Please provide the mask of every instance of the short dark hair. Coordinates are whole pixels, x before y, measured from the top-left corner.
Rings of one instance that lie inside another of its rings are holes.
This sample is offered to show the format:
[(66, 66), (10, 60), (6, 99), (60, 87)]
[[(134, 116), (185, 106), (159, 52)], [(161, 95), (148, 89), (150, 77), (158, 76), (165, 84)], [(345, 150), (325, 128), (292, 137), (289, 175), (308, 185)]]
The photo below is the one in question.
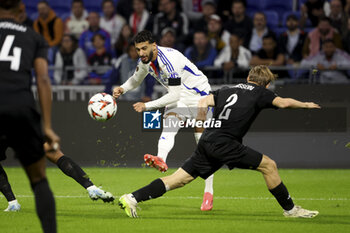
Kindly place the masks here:
[(101, 5), (102, 7), (106, 4), (104, 3), (108, 3), (108, 2), (112, 4), (114, 7), (114, 1), (112, 0), (103, 0)]
[(93, 43), (94, 41), (97, 37), (101, 37), (99, 38), (105, 41), (106, 40), (105, 36), (99, 33), (97, 33), (94, 35), (93, 36), (91, 40)]
[(323, 16), (319, 18), (319, 20), (318, 24), (323, 21), (327, 21), (330, 25), (331, 23), (331, 22), (330, 18), (326, 17), (327, 16)]
[(236, 32), (233, 33), (232, 34), (231, 32), (230, 37), (234, 36), (238, 38), (239, 40), (242, 39), (242, 35), (241, 35)]
[(266, 16), (266, 14), (265, 13), (261, 11), (258, 11), (254, 13), (253, 17), (254, 19), (255, 15), (259, 14), (264, 16), (265, 20), (267, 19)]
[(291, 20), (298, 21), (298, 17), (294, 14), (289, 14), (291, 15), (288, 15), (286, 20), (288, 21)]
[(269, 33), (265, 35), (265, 37), (264, 35), (262, 39), (264, 40), (267, 39), (271, 39), (276, 42), (277, 40), (276, 36), (272, 33)]
[(0, 0), (0, 8), (3, 9), (8, 10), (13, 9), (17, 7), (18, 7), (21, 2), (21, 0)]
[(154, 43), (155, 41), (153, 34), (149, 31), (148, 30), (144, 30), (140, 32), (134, 37), (133, 42), (134, 44), (139, 43), (146, 42), (148, 41), (150, 43)]
[(233, 0), (231, 7), (232, 5), (233, 7), (233, 4), (237, 3), (241, 3), (246, 9), (246, 1), (242, 0)]
[(38, 5), (42, 3), (48, 6), (49, 6), (49, 5), (48, 1), (44, 0), (40, 0), (37, 4)]
[(75, 3), (80, 3), (83, 7), (84, 5), (84, 4), (83, 0), (72, 0), (71, 5), (73, 5)]
[(91, 11), (90, 10), (89, 15), (92, 14), (94, 14), (98, 16), (99, 18), (100, 16), (100, 14), (96, 11)]
[(193, 35), (196, 34), (201, 33), (199, 34), (204, 34), (207, 38), (207, 32), (204, 30), (196, 30)]

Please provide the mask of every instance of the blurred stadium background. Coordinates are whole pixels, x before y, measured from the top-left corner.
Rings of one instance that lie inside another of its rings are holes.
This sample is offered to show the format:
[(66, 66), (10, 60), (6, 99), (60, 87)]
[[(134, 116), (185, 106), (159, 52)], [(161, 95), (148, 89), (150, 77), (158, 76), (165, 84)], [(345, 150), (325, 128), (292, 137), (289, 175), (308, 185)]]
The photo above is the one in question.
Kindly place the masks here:
[[(297, 204), (320, 211), (320, 215), (313, 220), (291, 219), (283, 218), (276, 202), (267, 190), (260, 174), (244, 170), (219, 170), (215, 176), (214, 210), (207, 212), (198, 211), (202, 200), (203, 181), (198, 179), (180, 191), (174, 191), (159, 199), (142, 204), (141, 218), (137, 220), (127, 218), (117, 206), (96, 202), (92, 203), (87, 194), (75, 181), (67, 177), (51, 163), (47, 173), (56, 199), (58, 226), (60, 232), (168, 232), (318, 232), (349, 232), (350, 104), (350, 57), (350, 0), (243, 0), (245, 19), (250, 22), (252, 28), (237, 32), (231, 7), (233, 0), (113, 0), (112, 20), (116, 21), (117, 29), (106, 22), (101, 0), (84, 0), (82, 20), (72, 19), (72, 3), (80, 0), (49, 0), (48, 3), (55, 13), (46, 24), (46, 36), (52, 33), (60, 38), (50, 46), (48, 59), (53, 93), (53, 127), (62, 140), (61, 147), (64, 153), (82, 166), (96, 184), (111, 192), (117, 197), (140, 187), (163, 174), (153, 169), (144, 168), (143, 157), (145, 153), (156, 153), (160, 132), (147, 132), (142, 129), (142, 115), (133, 111), (132, 104), (138, 101), (147, 101), (161, 96), (167, 91), (150, 78), (136, 91), (118, 101), (118, 111), (114, 118), (105, 123), (92, 121), (87, 111), (88, 98), (99, 92), (111, 92), (113, 86), (122, 84), (135, 68), (138, 60), (129, 45), (132, 37), (141, 21), (133, 22), (136, 10), (135, 2), (143, 4), (137, 11), (144, 10), (149, 14), (145, 28), (154, 31), (159, 45), (173, 46), (186, 54), (207, 76), (213, 90), (244, 81), (252, 61), (251, 56), (261, 58), (258, 52), (250, 51), (250, 37), (246, 42), (248, 59), (235, 58), (235, 63), (225, 52), (239, 48), (229, 44), (230, 34), (239, 34), (239, 40), (246, 33), (253, 33), (254, 13), (263, 12), (266, 18), (266, 25), (273, 33), (274, 47), (272, 57), (267, 56), (268, 64), (280, 77), (269, 87), (281, 96), (316, 102), (323, 107), (319, 110), (266, 110), (260, 114), (243, 142), (273, 158), (281, 168), (280, 172)], [(3, 162), (11, 184), (23, 209), (18, 213), (0, 212), (0, 232), (12, 233), (23, 232), (38, 232), (39, 222), (34, 213), (33, 196), (23, 170), (9, 148), (7, 160)], [(304, 65), (317, 55), (319, 60), (324, 58), (324, 48), (320, 45), (316, 54), (303, 54), (304, 44), (309, 33), (318, 30), (318, 18), (309, 15), (303, 4), (315, 9), (321, 16), (328, 16), (334, 34), (338, 34), (338, 39), (331, 38), (338, 49), (331, 51), (333, 56), (337, 51), (337, 59)], [(185, 161), (195, 148), (195, 141), (192, 132), (184, 130), (176, 136), (176, 143), (167, 160), (171, 172)], [(208, 29), (209, 23), (214, 21), (222, 25), (216, 35), (207, 33), (211, 46), (216, 49), (215, 56), (198, 56), (195, 51), (201, 44), (194, 43), (194, 32)], [(105, 53), (96, 56), (91, 38), (95, 32), (85, 34), (90, 49), (84, 49), (81, 35), (92, 24), (86, 17), (94, 11), (101, 19), (92, 23), (99, 34), (103, 34)], [(186, 28), (181, 31), (176, 20), (167, 25), (155, 24), (156, 19), (165, 19), (160, 13), (171, 2), (175, 2), (177, 11), (183, 13), (180, 18), (188, 21)], [(38, 0), (23, 0), (26, 6), (27, 16), (22, 19), (30, 26), (38, 22)], [(299, 35), (304, 35), (288, 45), (289, 29), (286, 24), (290, 15), (294, 15)], [(295, 56), (291, 62), (290, 45), (295, 46), (300, 43)], [(106, 30), (121, 31), (126, 24), (128, 29), (118, 35), (110, 35)], [(59, 17), (62, 21), (57, 27), (53, 27), (54, 23)], [(0, 199), (4, 209), (6, 199), (0, 194)], [(37, 99), (37, 92), (34, 84), (32, 90)], [(203, 13), (217, 16), (203, 17)], [(205, 6), (213, 8), (204, 10)]]
[[(279, 78), (271, 87), (279, 96), (288, 96), (306, 101), (314, 101), (321, 105), (323, 109), (314, 111), (294, 110), (265, 111), (260, 115), (247, 136), (245, 142), (275, 159), (280, 166), (286, 168), (350, 168), (350, 100), (349, 67), (345, 66), (332, 70), (326, 66), (325, 70), (317, 70), (317, 66), (301, 67), (299, 61), (292, 65), (272, 65), (271, 69), (280, 74)], [(166, 90), (161, 86), (151, 81), (134, 94), (118, 102), (118, 111), (115, 118), (105, 123), (95, 122), (89, 118), (87, 111), (87, 100), (95, 93), (104, 91), (110, 93), (112, 87), (125, 81), (121, 74), (117, 74), (120, 70), (120, 58), (125, 56), (125, 51), (118, 55), (115, 50), (114, 59), (107, 66), (103, 65), (104, 73), (109, 73), (108, 78), (89, 75), (102, 66), (88, 63), (83, 67), (72, 65), (57, 66), (54, 53), (60, 53), (61, 44), (51, 47), (50, 72), (53, 84), (53, 115), (54, 127), (61, 137), (63, 151), (83, 166), (122, 167), (141, 167), (143, 153), (156, 153), (159, 132), (143, 132), (141, 115), (133, 111), (132, 103), (145, 98), (154, 99), (164, 94)], [(268, 26), (278, 37), (287, 30), (286, 23), (288, 16), (292, 14), (299, 18), (302, 14), (302, 5), (307, 4), (305, 0), (291, 0), (282, 2), (274, 0), (243, 0), (246, 5), (246, 15), (252, 20), (255, 12), (265, 12)], [(201, 68), (208, 77), (213, 89), (243, 81), (249, 67), (236, 67), (226, 70), (211, 63)], [(168, 158), (169, 167), (179, 166), (188, 157), (195, 146), (193, 135), (186, 131), (177, 136), (175, 147)], [(65, 24), (71, 15), (72, 0), (55, 1), (51, 0), (48, 3)], [(129, 25), (129, 18), (134, 12), (132, 1), (113, 0), (115, 10)], [(189, 19), (188, 35), (182, 44), (186, 47), (193, 46), (192, 39), (194, 31), (193, 26), (197, 22), (183, 7), (187, 1), (177, 1), (178, 9), (182, 10)], [(201, 0), (196, 4), (212, 4), (224, 24), (224, 17), (228, 26), (233, 16), (230, 12), (219, 11), (223, 3), (230, 5), (232, 1), (213, 1)], [(150, 20), (156, 18), (161, 5), (170, 0), (148, 0), (143, 2), (150, 15)], [(104, 18), (102, 1), (83, 0), (86, 12), (97, 12)], [(39, 17), (37, 7), (39, 0), (24, 0), (28, 17), (34, 21)], [(323, 72), (333, 71), (335, 78), (340, 72), (348, 78), (341, 81), (322, 81), (321, 77)], [(72, 81), (72, 71), (85, 70), (86, 77), (77, 82)], [(301, 28), (306, 33), (315, 29), (309, 19)], [(11, 155), (4, 165), (19, 165)], [(348, 3), (344, 2), (342, 13), (348, 15)], [(344, 49), (349, 42), (344, 36), (343, 45)], [(328, 1), (321, 1), (326, 12)], [(191, 9), (200, 14), (199, 9)], [(60, 78), (55, 77), (60, 70)], [(33, 94), (37, 95), (34, 85)], [(334, 8), (328, 6), (328, 12)], [(91, 83), (90, 79), (99, 80)], [(159, 39), (160, 34), (155, 36)]]

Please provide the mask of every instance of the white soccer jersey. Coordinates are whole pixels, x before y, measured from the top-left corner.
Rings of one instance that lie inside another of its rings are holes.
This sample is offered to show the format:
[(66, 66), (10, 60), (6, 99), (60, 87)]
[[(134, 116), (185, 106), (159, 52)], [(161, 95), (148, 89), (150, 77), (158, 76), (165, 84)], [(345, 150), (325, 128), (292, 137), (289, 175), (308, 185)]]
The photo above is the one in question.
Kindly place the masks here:
[(189, 90), (202, 96), (209, 94), (210, 88), (207, 77), (190, 61), (180, 52), (174, 49), (165, 47), (158, 46), (158, 54), (155, 62), (151, 62), (144, 64), (140, 60), (133, 75), (128, 80), (128, 81), (121, 86), (125, 92), (134, 88), (139, 85), (148, 74), (152, 75), (158, 82), (168, 89), (169, 93), (159, 99), (152, 101), (146, 103), (146, 108), (151, 109), (160, 108), (178, 101), (180, 98), (181, 92), (188, 92)]

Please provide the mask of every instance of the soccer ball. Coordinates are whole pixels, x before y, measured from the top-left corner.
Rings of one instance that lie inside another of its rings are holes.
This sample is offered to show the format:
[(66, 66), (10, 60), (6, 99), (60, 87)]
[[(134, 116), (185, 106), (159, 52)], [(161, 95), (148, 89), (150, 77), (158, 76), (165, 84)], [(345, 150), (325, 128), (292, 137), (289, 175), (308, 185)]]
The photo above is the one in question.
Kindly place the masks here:
[(89, 100), (88, 107), (88, 111), (91, 118), (97, 121), (106, 121), (112, 118), (116, 114), (117, 110), (117, 105), (115, 100), (111, 95), (104, 93), (97, 93)]

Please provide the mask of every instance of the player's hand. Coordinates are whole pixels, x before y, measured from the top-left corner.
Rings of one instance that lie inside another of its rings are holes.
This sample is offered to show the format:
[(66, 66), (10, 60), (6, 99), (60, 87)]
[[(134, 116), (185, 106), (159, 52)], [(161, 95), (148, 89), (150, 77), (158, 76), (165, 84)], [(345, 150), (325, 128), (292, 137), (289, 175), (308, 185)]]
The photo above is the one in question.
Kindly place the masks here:
[(124, 93), (124, 89), (121, 87), (115, 87), (113, 91), (113, 97), (117, 99), (118, 98)]
[(145, 103), (139, 102), (135, 103), (133, 106), (135, 111), (138, 112), (144, 112), (142, 111), (146, 110), (146, 108)]
[(205, 107), (205, 109), (203, 108), (199, 108), (198, 111), (196, 118), (196, 121), (202, 121), (204, 122), (206, 120), (207, 116), (207, 111)]
[(337, 65), (336, 64), (332, 64), (329, 68), (331, 70), (336, 70), (337, 69)]
[(55, 151), (59, 149), (59, 145), (60, 139), (58, 135), (50, 128), (44, 130), (46, 140), (49, 146), (49, 150), (51, 151)]
[(320, 109), (321, 108), (320, 105), (317, 104), (312, 102), (305, 102), (304, 105), (305, 103), (305, 108), (315, 108)]
[(318, 70), (322, 70), (326, 69), (325, 66), (319, 63), (318, 65), (317, 63), (317, 68)]

